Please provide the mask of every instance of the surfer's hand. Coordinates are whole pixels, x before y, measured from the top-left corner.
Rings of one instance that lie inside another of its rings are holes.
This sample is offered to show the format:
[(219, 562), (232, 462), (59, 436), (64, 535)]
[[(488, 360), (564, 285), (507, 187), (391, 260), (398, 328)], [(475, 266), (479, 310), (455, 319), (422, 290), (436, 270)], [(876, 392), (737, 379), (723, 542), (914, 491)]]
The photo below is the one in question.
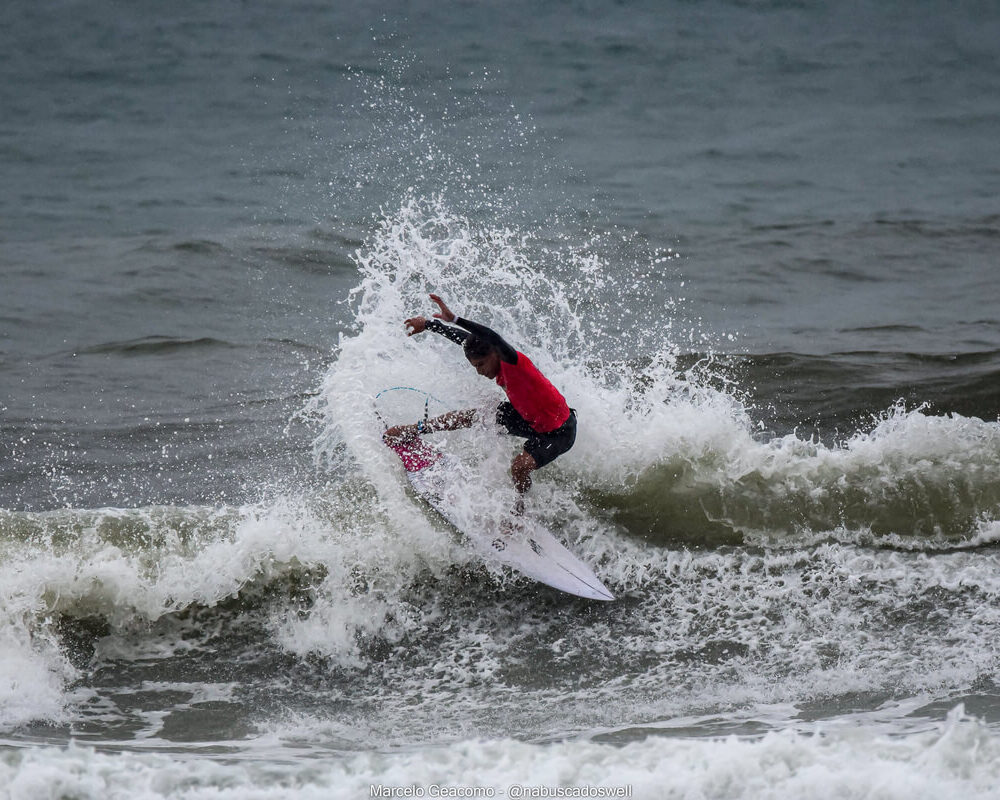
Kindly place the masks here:
[(407, 335), (410, 336), (423, 332), (426, 328), (427, 320), (421, 316), (416, 317), (405, 320), (404, 325), (407, 329)]
[(428, 297), (439, 306), (440, 312), (433, 315), (435, 318), (440, 319), (446, 322), (453, 322), (457, 319), (457, 315), (452, 312), (438, 295), (431, 293)]
[(418, 430), (416, 425), (401, 425), (388, 428), (383, 436), (384, 441), (390, 446), (403, 444), (409, 441), (416, 439), (418, 435)]

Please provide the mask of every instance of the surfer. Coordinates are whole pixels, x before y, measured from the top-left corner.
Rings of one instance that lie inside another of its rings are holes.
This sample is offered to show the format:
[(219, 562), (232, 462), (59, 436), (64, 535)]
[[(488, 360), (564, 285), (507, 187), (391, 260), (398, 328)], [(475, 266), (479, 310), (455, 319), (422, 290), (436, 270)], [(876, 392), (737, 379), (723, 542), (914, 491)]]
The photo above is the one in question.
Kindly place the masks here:
[[(532, 485), (531, 473), (568, 451), (575, 443), (577, 422), (575, 410), (569, 408), (563, 396), (523, 353), (517, 351), (489, 327), (456, 316), (438, 295), (430, 293), (430, 298), (440, 309), (431, 321), (419, 316), (404, 320), (408, 337), (429, 330), (462, 345), (466, 358), (479, 374), (495, 382), (506, 391), (508, 399), (496, 408), (496, 422), (511, 435), (527, 439), (523, 448), (510, 465), (513, 484), (519, 495), (514, 514), (523, 512), (523, 496)], [(475, 409), (451, 412), (411, 425), (394, 426), (385, 432), (388, 443), (410, 441), (422, 434), (471, 427), (476, 417)], [(458, 326), (444, 325), (440, 319)]]

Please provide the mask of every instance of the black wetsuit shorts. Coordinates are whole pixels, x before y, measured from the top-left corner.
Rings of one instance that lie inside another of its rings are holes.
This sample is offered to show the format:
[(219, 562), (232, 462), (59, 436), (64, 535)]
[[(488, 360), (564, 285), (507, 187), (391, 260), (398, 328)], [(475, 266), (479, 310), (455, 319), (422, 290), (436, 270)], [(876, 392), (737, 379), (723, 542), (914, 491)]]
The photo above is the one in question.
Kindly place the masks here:
[(570, 415), (560, 427), (548, 433), (538, 433), (530, 425), (514, 408), (510, 402), (506, 401), (498, 406), (496, 416), (497, 424), (505, 428), (510, 435), (525, 438), (524, 451), (533, 457), (539, 469), (572, 448), (575, 441), (577, 429), (577, 419), (575, 410), (570, 409)]

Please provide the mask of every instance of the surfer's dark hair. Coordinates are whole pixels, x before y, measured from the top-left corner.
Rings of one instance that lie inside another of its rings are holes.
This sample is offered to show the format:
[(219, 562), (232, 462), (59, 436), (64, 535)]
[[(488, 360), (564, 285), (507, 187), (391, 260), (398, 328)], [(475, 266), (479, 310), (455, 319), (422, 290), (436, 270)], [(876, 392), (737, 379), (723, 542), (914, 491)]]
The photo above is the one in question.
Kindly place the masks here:
[(482, 338), (471, 333), (463, 342), (463, 347), (466, 358), (470, 360), (476, 358), (482, 358), (488, 356), (495, 349), (493, 345)]

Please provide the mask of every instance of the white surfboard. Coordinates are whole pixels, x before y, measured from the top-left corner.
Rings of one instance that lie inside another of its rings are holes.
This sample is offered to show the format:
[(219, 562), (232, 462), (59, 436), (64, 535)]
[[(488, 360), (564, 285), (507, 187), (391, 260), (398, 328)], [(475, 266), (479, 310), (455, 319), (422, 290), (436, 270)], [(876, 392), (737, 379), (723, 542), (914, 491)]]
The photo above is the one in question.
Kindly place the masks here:
[(453, 456), (442, 453), (422, 440), (417, 439), (398, 445), (389, 445), (402, 460), (408, 478), (416, 493), (450, 523), (465, 535), (484, 560), (506, 565), (535, 580), (562, 591), (588, 599), (610, 601), (616, 599), (588, 566), (574, 555), (540, 524), (525, 517), (498, 518), (496, 513), (485, 513), (472, 507), (463, 488), (463, 471), (461, 463)]

